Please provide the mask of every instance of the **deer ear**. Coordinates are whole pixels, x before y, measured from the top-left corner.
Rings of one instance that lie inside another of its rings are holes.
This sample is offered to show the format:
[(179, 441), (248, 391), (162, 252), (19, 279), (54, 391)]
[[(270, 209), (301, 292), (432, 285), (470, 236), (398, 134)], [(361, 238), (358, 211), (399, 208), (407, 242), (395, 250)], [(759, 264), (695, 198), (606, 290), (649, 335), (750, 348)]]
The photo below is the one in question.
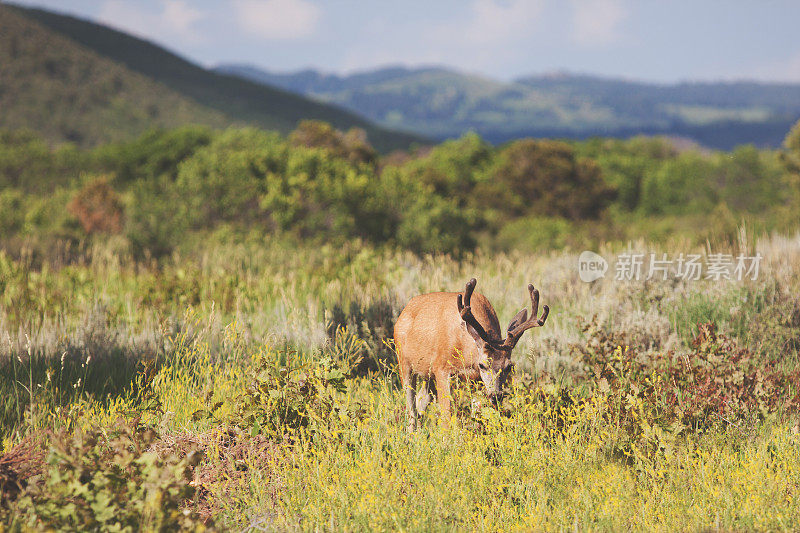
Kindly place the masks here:
[(527, 320), (527, 309), (523, 308), (520, 312), (518, 312), (512, 320), (508, 327), (508, 332), (512, 331), (515, 327)]
[(485, 342), (481, 337), (479, 333), (469, 323), (463, 322), (467, 330), (470, 334), (474, 340), (479, 349), (483, 349), (482, 348)]

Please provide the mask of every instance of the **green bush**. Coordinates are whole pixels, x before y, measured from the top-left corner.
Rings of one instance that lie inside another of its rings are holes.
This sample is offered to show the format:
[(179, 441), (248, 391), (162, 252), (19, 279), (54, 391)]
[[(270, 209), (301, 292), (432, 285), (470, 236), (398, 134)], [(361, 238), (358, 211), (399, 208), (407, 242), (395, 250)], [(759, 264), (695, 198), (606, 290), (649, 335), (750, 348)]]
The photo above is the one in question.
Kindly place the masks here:
[(155, 129), (130, 142), (100, 147), (94, 151), (93, 156), (104, 169), (116, 174), (117, 184), (128, 184), (137, 180), (158, 178), (165, 175), (175, 179), (178, 165), (201, 147), (210, 143), (214, 135), (209, 128), (202, 126), (187, 126), (170, 130)]
[(158, 436), (152, 428), (138, 427), (136, 423), (119, 422), (115, 427), (80, 431), (70, 435), (64, 434), (54, 435), (44, 471), (28, 481), (27, 487), (20, 495), (11, 512), (12, 525), (27, 528), (50, 530), (113, 531), (161, 531), (186, 530), (201, 531), (212, 525), (203, 523), (186, 505), (196, 494), (191, 482), (194, 468), (202, 458), (202, 452), (192, 451), (186, 454), (170, 453), (160, 456), (152, 447)]
[(7, 187), (14, 187), (37, 194), (46, 193), (66, 184), (82, 172), (94, 168), (90, 152), (76, 150), (75, 146), (65, 145), (52, 149), (39, 135), (27, 130), (14, 131), (0, 130), (0, 189)]
[(674, 215), (703, 212), (707, 212), (718, 202), (718, 192), (711, 186), (711, 180), (715, 167), (711, 159), (698, 153), (687, 152), (678, 157), (667, 161), (643, 177), (641, 208), (646, 215), (663, 214)]
[[(479, 238), (495, 247), (557, 248), (590, 241), (625, 240), (646, 236), (663, 241), (679, 233), (695, 242), (734, 243), (743, 218), (757, 231), (795, 231), (800, 194), (796, 133), (787, 137), (786, 150), (779, 154), (745, 146), (728, 153), (677, 150), (668, 139), (639, 137), (628, 140), (597, 139), (581, 142), (521, 139), (495, 149), (474, 133), (411, 153), (379, 158), (358, 129), (342, 132), (323, 122), (302, 122), (289, 137), (252, 128), (230, 129), (218, 132), (197, 126), (151, 131), (132, 141), (82, 151), (68, 145), (52, 148), (29, 132), (0, 132), (0, 234), (7, 249), (20, 248), (23, 237), (45, 254), (60, 239), (70, 243), (107, 238), (124, 224), (125, 239), (117, 238), (119, 250), (128, 245), (137, 258), (160, 257), (224, 227), (234, 238), (251, 232), (339, 245), (354, 237), (371, 244), (388, 244), (421, 253), (457, 253), (475, 248)], [(108, 176), (108, 188), (90, 193), (85, 176)], [(122, 213), (116, 194), (125, 207)]]
[(172, 181), (166, 175), (158, 178), (136, 181), (129, 190), (125, 212), (125, 234), (129, 241), (133, 255), (138, 258), (151, 257), (159, 257), (169, 254), (182, 242), (189, 227), (186, 201)]
[(573, 224), (562, 218), (527, 217), (514, 220), (504, 225), (499, 232), (495, 240), (496, 245), (501, 249), (542, 250), (562, 249), (567, 246), (574, 235), (575, 229)]
[(322, 148), (332, 155), (346, 160), (354, 164), (367, 164), (372, 165), (377, 162), (378, 154), (367, 140), (366, 132), (360, 128), (353, 127), (346, 133), (337, 130), (327, 123), (316, 120), (302, 120), (289, 136), (289, 141), (294, 147)]
[[(233, 424), (252, 435), (264, 434), (278, 441), (293, 441), (303, 438), (312, 438), (320, 432), (324, 432), (331, 424), (333, 418), (359, 417), (360, 406), (343, 404), (338, 395), (346, 390), (346, 381), (351, 369), (344, 366), (345, 361), (325, 357), (312, 363), (302, 364), (297, 361), (297, 354), (288, 354), (284, 364), (280, 364), (268, 354), (262, 354), (257, 363), (254, 378), (245, 391), (238, 399), (232, 420)], [(207, 412), (198, 412), (195, 417), (206, 416)]]
[(26, 196), (20, 189), (12, 188), (8, 188), (0, 190), (0, 236), (9, 237), (19, 233), (23, 227), (24, 221)]

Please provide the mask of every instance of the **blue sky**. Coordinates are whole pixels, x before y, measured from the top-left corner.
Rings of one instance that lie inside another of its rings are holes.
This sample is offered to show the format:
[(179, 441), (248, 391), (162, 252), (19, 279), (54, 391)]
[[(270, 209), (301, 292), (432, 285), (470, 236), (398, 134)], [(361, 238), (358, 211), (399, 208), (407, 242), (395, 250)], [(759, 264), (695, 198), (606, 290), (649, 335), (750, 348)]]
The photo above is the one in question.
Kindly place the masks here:
[(746, 79), (800, 82), (800, 2), (794, 0), (730, 1), (578, 0), (439, 0), (372, 1), (324, 0), (134, 0), (15, 0), (26, 5), (39, 6), (96, 20), (151, 40), (207, 67), (226, 62), (246, 63), (274, 71), (291, 71), (310, 67), (329, 72), (353, 72), (386, 65), (440, 65), (507, 80), (518, 76), (560, 70), (662, 82), (691, 80)]

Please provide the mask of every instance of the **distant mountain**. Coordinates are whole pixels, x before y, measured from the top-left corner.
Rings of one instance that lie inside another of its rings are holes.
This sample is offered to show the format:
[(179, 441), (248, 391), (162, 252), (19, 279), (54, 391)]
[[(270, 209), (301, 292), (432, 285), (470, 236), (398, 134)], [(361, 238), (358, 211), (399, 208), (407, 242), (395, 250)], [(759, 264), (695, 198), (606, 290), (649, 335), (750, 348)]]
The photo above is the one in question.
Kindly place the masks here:
[(275, 86), (353, 110), (380, 124), (438, 138), (454, 137), (472, 128), (492, 142), (499, 142), (526, 136), (547, 136), (581, 138), (594, 135), (628, 136), (640, 133), (687, 137), (711, 148), (730, 148), (736, 144), (751, 143), (761, 146), (778, 146), (793, 123), (800, 119), (800, 84), (766, 84), (750, 82), (686, 83), (663, 85), (564, 73), (520, 78), (509, 83), (441, 68), (386, 68), (347, 76), (327, 75), (311, 70), (287, 74), (277, 74), (242, 65), (222, 65), (216, 71)]
[(322, 119), (341, 129), (360, 127), (366, 130), (370, 141), (381, 151), (407, 147), (414, 142), (425, 142), (424, 138), (379, 127), (349, 111), (276, 88), (207, 70), (189, 62), (154, 44), (92, 22), (43, 10), (0, 4), (0, 127), (28, 127), (42, 132), (54, 141), (67, 140), (86, 145), (126, 138), (152, 127), (194, 123), (222, 126), (247, 123), (288, 133), (302, 119)]

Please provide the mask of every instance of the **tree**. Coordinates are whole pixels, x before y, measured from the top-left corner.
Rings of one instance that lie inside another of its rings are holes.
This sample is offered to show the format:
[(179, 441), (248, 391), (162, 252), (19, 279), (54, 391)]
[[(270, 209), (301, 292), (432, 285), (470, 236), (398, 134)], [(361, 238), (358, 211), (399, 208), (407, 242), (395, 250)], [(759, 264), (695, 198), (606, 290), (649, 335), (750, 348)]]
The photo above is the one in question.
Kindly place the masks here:
[(215, 135), (206, 126), (186, 126), (169, 130), (157, 129), (149, 131), (133, 141), (97, 148), (94, 155), (109, 172), (114, 172), (118, 183), (127, 184), (139, 179), (152, 179), (165, 175), (175, 180), (179, 164), (190, 157), (200, 148), (209, 144)]
[(602, 178), (600, 168), (594, 161), (576, 157), (574, 150), (569, 144), (559, 141), (523, 139), (511, 143), (500, 152), (495, 163), (480, 188), (477, 197), (500, 213), (499, 217), (508, 219), (524, 216), (549, 216), (562, 217), (573, 220), (597, 218), (615, 196), (615, 190), (608, 186)]
[(344, 133), (336, 129), (328, 123), (316, 120), (302, 120), (288, 138), (290, 142), (295, 147), (321, 148), (326, 150), (336, 157), (345, 159), (352, 163), (374, 165), (377, 160), (377, 153), (368, 141), (366, 133), (363, 129), (354, 127)]
[(656, 214), (679, 215), (693, 213), (710, 212), (720, 199), (719, 191), (712, 187), (710, 182), (715, 170), (714, 162), (709, 158), (696, 152), (686, 152), (675, 158), (667, 160), (662, 164), (650, 170), (643, 178), (640, 208), (644, 214)]
[[(790, 209), (800, 209), (800, 121), (798, 121), (790, 131), (784, 142), (784, 149), (781, 153), (781, 161), (785, 169), (785, 180), (789, 198), (788, 202)], [(794, 218), (796, 219), (796, 213)]]

